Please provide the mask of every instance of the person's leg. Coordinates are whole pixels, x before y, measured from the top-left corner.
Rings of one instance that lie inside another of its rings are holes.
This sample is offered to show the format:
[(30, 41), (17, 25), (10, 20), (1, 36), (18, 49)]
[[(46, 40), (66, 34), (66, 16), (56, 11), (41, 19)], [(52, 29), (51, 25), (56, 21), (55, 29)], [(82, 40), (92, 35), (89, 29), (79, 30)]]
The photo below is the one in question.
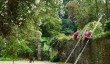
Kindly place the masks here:
[(35, 59), (33, 56), (33, 63)]
[(31, 64), (33, 60), (32, 61), (32, 57), (29, 58), (30, 62)]
[(32, 61), (31, 57), (29, 62), (31, 63)]

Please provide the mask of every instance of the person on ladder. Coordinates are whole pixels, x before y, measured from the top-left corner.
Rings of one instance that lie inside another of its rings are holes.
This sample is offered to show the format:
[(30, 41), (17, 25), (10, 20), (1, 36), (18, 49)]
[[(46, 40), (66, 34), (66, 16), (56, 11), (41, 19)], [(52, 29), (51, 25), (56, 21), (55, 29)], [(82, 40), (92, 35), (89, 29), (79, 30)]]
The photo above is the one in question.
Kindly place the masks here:
[(72, 37), (72, 40), (77, 41), (79, 33), (79, 31), (77, 31), (75, 32), (74, 33)]
[(91, 39), (92, 30), (86, 32), (84, 37), (82, 41), (82, 45), (83, 44), (80, 50), (80, 52), (81, 52), (85, 45), (88, 40)]

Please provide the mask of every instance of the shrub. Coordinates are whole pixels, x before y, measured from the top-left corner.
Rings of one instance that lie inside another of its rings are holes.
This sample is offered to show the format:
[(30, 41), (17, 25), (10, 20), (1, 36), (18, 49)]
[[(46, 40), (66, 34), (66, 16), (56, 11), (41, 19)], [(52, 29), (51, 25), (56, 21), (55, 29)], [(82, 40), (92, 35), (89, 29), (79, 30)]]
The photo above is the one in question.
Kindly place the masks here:
[(104, 31), (110, 31), (110, 18), (107, 20), (106, 21), (104, 25)]
[(56, 54), (52, 56), (51, 55), (50, 60), (52, 62), (58, 62), (59, 60), (58, 54)]

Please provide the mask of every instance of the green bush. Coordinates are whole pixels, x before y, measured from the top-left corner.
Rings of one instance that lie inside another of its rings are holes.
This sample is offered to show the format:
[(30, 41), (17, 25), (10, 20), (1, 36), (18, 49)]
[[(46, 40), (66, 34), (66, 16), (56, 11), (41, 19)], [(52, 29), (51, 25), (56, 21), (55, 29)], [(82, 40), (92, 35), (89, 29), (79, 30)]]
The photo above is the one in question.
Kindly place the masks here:
[(106, 21), (104, 25), (104, 31), (110, 31), (110, 18), (107, 20)]
[[(93, 36), (92, 34), (93, 39), (96, 39), (101, 38), (104, 32), (103, 28), (101, 27), (103, 27), (101, 22), (99, 22), (96, 28), (93, 33)], [(93, 30), (97, 22), (95, 21), (94, 21), (90, 23), (89, 28), (86, 24), (85, 27), (83, 29), (84, 32), (85, 30), (88, 31)]]
[(104, 35), (105, 37), (110, 38), (110, 31), (106, 31)]
[(15, 57), (17, 58), (9, 57), (2, 57), (1, 56), (0, 61), (7, 61), (18, 60), (22, 60), (22, 58)]
[(52, 62), (58, 62), (59, 60), (59, 59), (58, 55), (55, 55), (51, 57), (50, 60)]
[(104, 35), (105, 37), (110, 38), (110, 18), (107, 20), (106, 21), (104, 25), (104, 33), (105, 31)]
[(20, 54), (21, 53), (25, 53), (23, 52), (28, 53), (32, 53), (33, 52), (31, 48), (27, 45), (28, 42), (24, 40), (20, 40), (20, 42), (18, 46), (20, 47), (18, 47), (19, 49)]
[(43, 60), (49, 60), (50, 54), (49, 56), (49, 52), (50, 51), (47, 50), (43, 51)]

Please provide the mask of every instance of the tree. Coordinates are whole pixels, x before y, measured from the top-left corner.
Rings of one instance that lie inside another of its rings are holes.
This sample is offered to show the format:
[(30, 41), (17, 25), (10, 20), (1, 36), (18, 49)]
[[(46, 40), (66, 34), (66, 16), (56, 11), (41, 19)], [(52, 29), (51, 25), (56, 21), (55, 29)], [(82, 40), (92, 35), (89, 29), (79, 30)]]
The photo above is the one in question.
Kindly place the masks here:
[[(17, 45), (20, 45), (22, 47), (26, 46), (29, 52), (30, 48), (32, 52), (33, 50), (30, 44), (34, 44), (33, 43), (33, 42), (36, 42), (36, 43), (34, 43), (36, 45), (37, 43), (36, 41), (37, 39), (38, 42), (37, 37), (42, 37), (38, 35), (40, 34), (38, 33), (42, 29), (43, 36), (46, 29), (47, 32), (45, 33), (49, 33), (49, 37), (50, 35), (54, 36), (52, 35), (57, 35), (58, 32), (60, 32), (61, 25), (61, 21), (58, 15), (58, 14), (60, 3), (62, 1), (58, 0), (50, 0), (52, 1), (48, 0), (20, 0), (16, 1), (18, 0), (1, 0), (0, 3), (0, 11), (1, 9), (0, 14), (0, 36), (4, 37), (8, 42), (6, 43), (7, 47), (9, 47), (8, 51), (5, 53), (9, 53), (12, 49), (16, 49), (13, 51), (19, 51), (19, 46)], [(14, 54), (17, 54), (15, 55), (22, 53), (22, 51), (19, 52)], [(42, 25), (45, 28), (41, 28)], [(25, 43), (26, 44), (21, 44), (21, 43)], [(8, 49), (4, 49), (4, 51), (6, 50)], [(13, 46), (10, 46), (11, 45)]]

